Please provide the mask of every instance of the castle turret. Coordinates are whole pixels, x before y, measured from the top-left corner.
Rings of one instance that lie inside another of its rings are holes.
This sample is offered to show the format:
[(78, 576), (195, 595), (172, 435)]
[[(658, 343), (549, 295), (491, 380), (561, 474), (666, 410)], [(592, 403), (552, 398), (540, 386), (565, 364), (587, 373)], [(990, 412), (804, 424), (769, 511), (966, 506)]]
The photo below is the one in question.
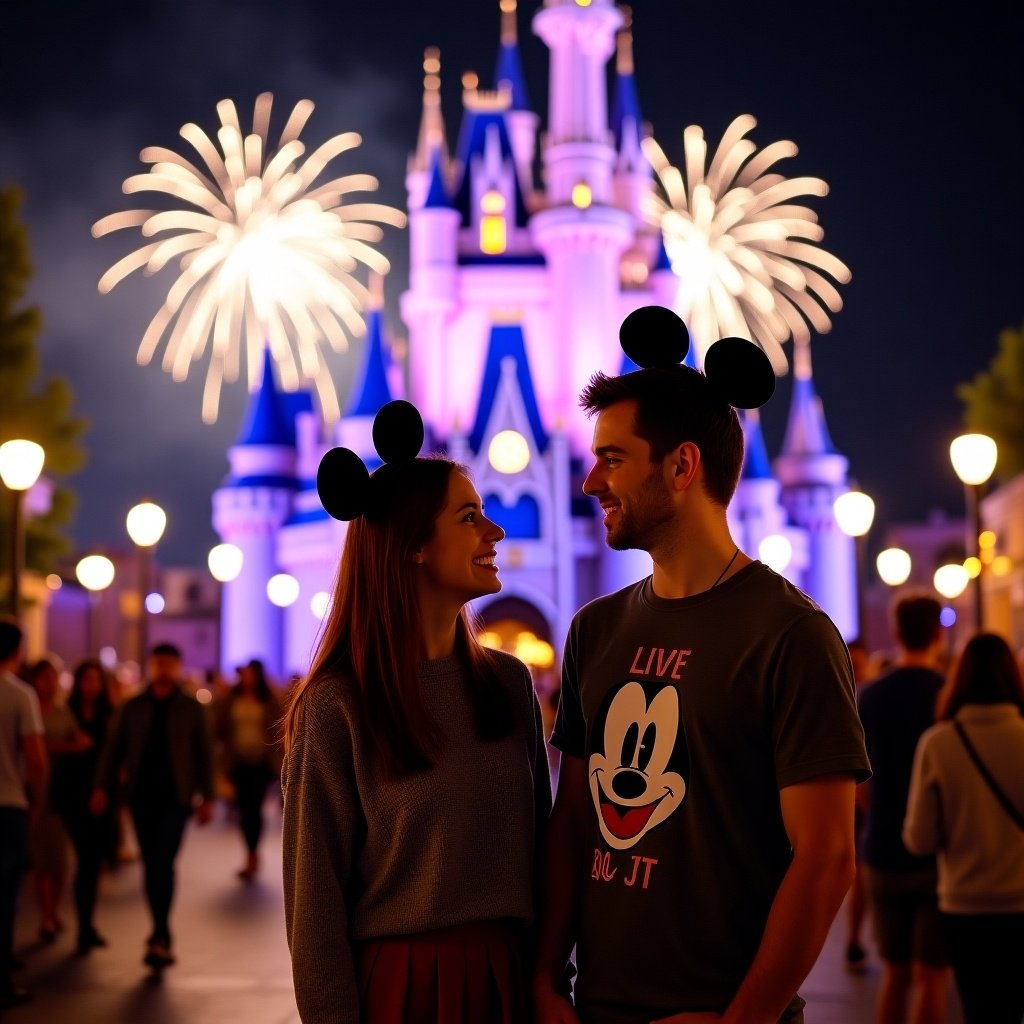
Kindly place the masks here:
[(773, 464), (781, 486), (781, 500), (792, 523), (806, 531), (808, 543), (808, 565), (802, 581), (803, 588), (830, 616), (847, 640), (857, 635), (856, 606), (856, 569), (854, 541), (840, 531), (833, 512), (835, 498), (848, 489), (847, 476), (848, 460), (835, 449), (826, 425), (822, 404), (814, 387), (809, 343), (797, 343), (794, 348), (792, 398), (782, 452)]
[(653, 171), (642, 150), (643, 125), (635, 79), (631, 14), (629, 8), (622, 7), (625, 22), (617, 35), (615, 85), (611, 118), (611, 126), (617, 156), (614, 169), (613, 188), (616, 205), (632, 214), (638, 224), (644, 224), (646, 215), (646, 205), (652, 189)]
[(446, 170), (448, 158), (445, 127), (441, 106), (440, 51), (437, 47), (428, 47), (425, 52), (423, 65), (424, 75), (424, 86), (421, 117), (416, 149), (409, 159), (406, 178), (408, 197), (408, 207), (410, 211), (421, 206), (430, 186), (433, 164), (437, 159)]
[(529, 203), (534, 190), (534, 164), (539, 117), (530, 107), (519, 51), (517, 24), (517, 0), (501, 0), (501, 40), (495, 76), (495, 89), (507, 91), (510, 99), (509, 108), (506, 118), (513, 152), (521, 186)]
[(535, 215), (530, 225), (535, 243), (547, 258), (551, 294), (559, 298), (552, 306), (552, 336), (557, 347), (553, 355), (560, 389), (556, 405), (566, 413), (566, 428), (578, 451), (589, 450), (591, 428), (577, 406), (577, 393), (595, 371), (615, 372), (621, 357), (616, 335), (620, 316), (620, 257), (635, 238), (638, 226), (627, 212), (614, 206), (612, 175), (617, 156), (609, 128), (605, 71), (623, 15), (607, 0), (594, 0), (587, 6), (563, 0), (546, 4), (536, 15), (532, 25), (551, 51), (549, 126), (543, 157), (547, 190), (547, 207)]
[(277, 556), (277, 534), (290, 515), (296, 487), (296, 456), (294, 422), (288, 415), (274, 381), (273, 367), (269, 351), (265, 351), (261, 386), (253, 393), (239, 438), (228, 454), (230, 472), (224, 483), (213, 495), (213, 524), (222, 541), (237, 545), (243, 553), (243, 567), (236, 580), (223, 585), (221, 644), (221, 666), (235, 666), (255, 657), (262, 660), (270, 674), (280, 677), (285, 669), (282, 656), (282, 610), (267, 600), (266, 582), (279, 571)]

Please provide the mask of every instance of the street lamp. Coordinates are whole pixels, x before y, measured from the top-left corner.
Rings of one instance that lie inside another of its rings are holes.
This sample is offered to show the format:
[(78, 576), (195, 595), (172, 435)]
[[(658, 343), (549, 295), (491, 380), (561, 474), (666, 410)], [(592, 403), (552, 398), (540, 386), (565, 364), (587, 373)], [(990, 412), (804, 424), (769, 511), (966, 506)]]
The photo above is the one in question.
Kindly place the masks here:
[(982, 531), (981, 500), (983, 486), (991, 476), (996, 464), (998, 452), (995, 441), (986, 435), (978, 433), (969, 433), (955, 438), (950, 445), (950, 457), (955, 473), (965, 486), (968, 512), (968, 552), (978, 559), (979, 571), (973, 583), (974, 625), (976, 630), (981, 630), (983, 623), (982, 596), (981, 537)]
[(100, 595), (113, 581), (115, 573), (113, 562), (107, 557), (100, 555), (92, 555), (82, 558), (76, 565), (76, 576), (80, 584), (89, 591), (88, 640), (90, 654), (95, 654), (99, 648), (98, 635), (99, 631), (98, 614)]
[(892, 587), (900, 586), (906, 582), (911, 573), (912, 563), (910, 553), (900, 548), (892, 547), (880, 551), (875, 561), (878, 573), (883, 582)]
[(935, 572), (933, 578), (934, 587), (941, 595), (949, 600), (955, 600), (966, 589), (970, 578), (968, 573), (962, 564), (950, 563), (940, 566)]
[(865, 569), (864, 538), (872, 526), (875, 510), (874, 501), (863, 491), (851, 490), (837, 497), (833, 505), (834, 514), (840, 530), (855, 541), (855, 562), (857, 625), (858, 632), (863, 640), (865, 628)]
[(148, 611), (146, 600), (149, 590), (153, 550), (163, 535), (167, 519), (166, 514), (160, 506), (147, 500), (132, 507), (126, 516), (126, 526), (128, 534), (138, 551), (138, 590), (139, 600), (137, 610), (137, 661), (140, 667), (144, 664), (147, 642)]
[(40, 474), (44, 460), (44, 450), (38, 443), (22, 439), (14, 439), (0, 445), (0, 478), (12, 495), (12, 514), (10, 548), (10, 577), (9, 610), (13, 616), (18, 617), (20, 613), (20, 588), (25, 548), (23, 513), (24, 493), (34, 485)]
[(222, 668), (223, 655), (221, 650), (223, 630), (222, 624), (224, 595), (223, 585), (236, 579), (242, 570), (244, 559), (243, 550), (232, 543), (219, 543), (208, 552), (207, 561), (211, 575), (218, 584), (217, 621), (217, 629), (215, 649), (218, 668)]

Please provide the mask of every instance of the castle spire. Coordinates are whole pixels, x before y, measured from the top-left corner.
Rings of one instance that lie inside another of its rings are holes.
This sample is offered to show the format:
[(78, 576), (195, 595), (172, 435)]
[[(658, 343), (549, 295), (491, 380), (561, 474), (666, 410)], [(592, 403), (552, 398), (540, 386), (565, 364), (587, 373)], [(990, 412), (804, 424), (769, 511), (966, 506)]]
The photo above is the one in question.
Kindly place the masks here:
[(530, 109), (519, 52), (516, 18), (517, 0), (500, 0), (501, 20), (501, 39), (497, 64), (494, 79), (495, 89), (505, 89), (510, 97), (510, 111), (525, 111)]
[(626, 142), (639, 148), (642, 120), (636, 88), (634, 69), (632, 24), (632, 13), (630, 7), (623, 6), (619, 8), (625, 21), (616, 35), (616, 75), (611, 122), (617, 148), (622, 149), (624, 132), (630, 135)]
[(441, 108), (440, 85), (440, 49), (432, 46), (425, 49), (423, 65), (424, 79), (423, 105), (416, 151), (412, 161), (411, 170), (424, 172), (430, 169), (432, 156), (436, 153), (446, 154), (446, 132)]
[(821, 401), (814, 386), (809, 343), (794, 341), (793, 380), (790, 410), (782, 451), (783, 456), (811, 456), (832, 454), (836, 451), (828, 431)]
[(366, 316), (367, 328), (362, 374), (345, 414), (351, 417), (363, 416), (372, 417), (392, 399), (387, 373), (383, 336), (383, 276), (374, 272), (370, 278), (370, 300)]
[(281, 396), (276, 387), (273, 371), (273, 361), (268, 347), (264, 347), (262, 377), (259, 387), (251, 396), (245, 420), (236, 444), (240, 446), (294, 446), (293, 431), (289, 429), (282, 404)]

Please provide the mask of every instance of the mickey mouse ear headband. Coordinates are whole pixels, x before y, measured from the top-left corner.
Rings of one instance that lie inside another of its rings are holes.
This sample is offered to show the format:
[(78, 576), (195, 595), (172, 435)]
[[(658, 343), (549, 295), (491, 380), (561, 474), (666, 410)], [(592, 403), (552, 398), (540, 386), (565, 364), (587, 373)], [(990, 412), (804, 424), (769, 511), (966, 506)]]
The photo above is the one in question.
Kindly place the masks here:
[[(713, 392), (723, 401), (737, 408), (752, 409), (764, 405), (774, 393), (776, 380), (770, 361), (761, 348), (748, 340), (736, 337), (722, 338), (710, 346), (704, 358), (704, 374)], [(657, 306), (644, 306), (630, 313), (621, 324), (619, 332), (620, 344), (626, 355), (642, 368), (670, 368), (682, 362), (689, 349), (690, 341), (687, 329), (681, 318), (668, 308)]]
[(330, 516), (341, 521), (350, 521), (363, 515), (375, 520), (387, 512), (393, 490), (390, 470), (412, 460), (418, 455), (424, 440), (423, 420), (416, 408), (406, 401), (396, 400), (384, 405), (376, 415), (372, 427), (373, 444), (384, 465), (371, 476), (362, 460), (350, 449), (339, 447), (331, 449), (322, 457), (317, 474), (317, 490), (321, 503)]

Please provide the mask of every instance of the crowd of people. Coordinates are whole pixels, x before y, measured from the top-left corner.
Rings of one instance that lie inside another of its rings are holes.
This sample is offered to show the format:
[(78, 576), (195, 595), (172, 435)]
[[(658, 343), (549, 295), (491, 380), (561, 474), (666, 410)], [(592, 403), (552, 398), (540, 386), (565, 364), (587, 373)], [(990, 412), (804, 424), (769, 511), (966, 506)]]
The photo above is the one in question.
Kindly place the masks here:
[[(185, 679), (180, 652), (172, 644), (158, 643), (150, 653), (142, 686), (127, 694), (120, 681), (97, 660), (84, 659), (67, 674), (54, 656), (24, 662), (22, 629), (14, 619), (0, 618), (0, 1008), (29, 1000), (31, 993), (17, 983), (17, 972), (25, 966), (12, 945), (17, 912), (32, 913), (30, 901), (18, 895), (33, 895), (40, 944), (55, 944), (69, 927), (60, 914), (71, 868), (76, 955), (84, 957), (108, 943), (97, 924), (97, 899), (103, 874), (136, 857), (142, 860), (145, 899), (152, 921), (142, 961), (156, 971), (175, 963), (170, 925), (177, 855), (190, 817), (202, 825), (210, 820), (214, 798), (223, 796), (235, 808), (245, 859), (237, 877), (248, 883), (257, 878), (265, 799), (280, 766), (280, 699), (258, 660), (239, 667), (235, 683), (214, 686), (211, 714), (196, 697), (196, 688)], [(20, 893), (26, 874), (31, 884)]]
[(469, 602), (499, 592), (502, 528), (489, 518), (466, 468), (440, 455), (422, 456), (423, 422), (409, 403), (391, 402), (377, 415), (372, 434), (382, 463), (373, 473), (347, 448), (326, 453), (316, 481), (323, 508), (348, 525), (329, 610), (308, 673), (280, 704), (257, 661), (245, 666), (208, 712), (183, 689), (180, 653), (168, 643), (153, 648), (144, 689), (122, 701), (97, 663), (79, 665), (67, 702), (51, 661), (23, 667), (19, 625), (0, 621), (0, 1001), (19, 1001), (11, 932), (22, 868), (30, 864), (42, 939), (55, 940), (70, 837), (76, 853), (75, 901), (80, 955), (105, 942), (95, 921), (97, 882), (126, 810), (139, 845), (152, 924), (142, 959), (157, 971), (175, 962), (170, 922), (176, 857), (188, 818), (207, 821), (219, 790), (236, 801), (245, 860), (239, 878), (257, 877), (264, 796), (280, 770), (283, 801), (283, 886), (296, 1004), (305, 1024), (803, 1024), (802, 986), (845, 899), (849, 898), (847, 965), (863, 970), (865, 915), (882, 962), (877, 1024), (942, 1024), (951, 972), (969, 1024), (1019, 1024), (1024, 1013), (1024, 691), (1020, 666), (1002, 636), (978, 632), (953, 659), (934, 598), (907, 594), (894, 607), (895, 658), (879, 675), (806, 595), (734, 543), (726, 513), (743, 464), (743, 432), (736, 408), (756, 408), (770, 396), (773, 376), (764, 354), (739, 338), (705, 358), (706, 374), (685, 366), (686, 331), (672, 313), (646, 310), (623, 323), (622, 346), (639, 371), (590, 379), (580, 403), (594, 421), (593, 459), (582, 488), (600, 504), (607, 545), (650, 553), (653, 574), (578, 611), (567, 630), (557, 710), (549, 736), (529, 670), (511, 655), (481, 646)]

